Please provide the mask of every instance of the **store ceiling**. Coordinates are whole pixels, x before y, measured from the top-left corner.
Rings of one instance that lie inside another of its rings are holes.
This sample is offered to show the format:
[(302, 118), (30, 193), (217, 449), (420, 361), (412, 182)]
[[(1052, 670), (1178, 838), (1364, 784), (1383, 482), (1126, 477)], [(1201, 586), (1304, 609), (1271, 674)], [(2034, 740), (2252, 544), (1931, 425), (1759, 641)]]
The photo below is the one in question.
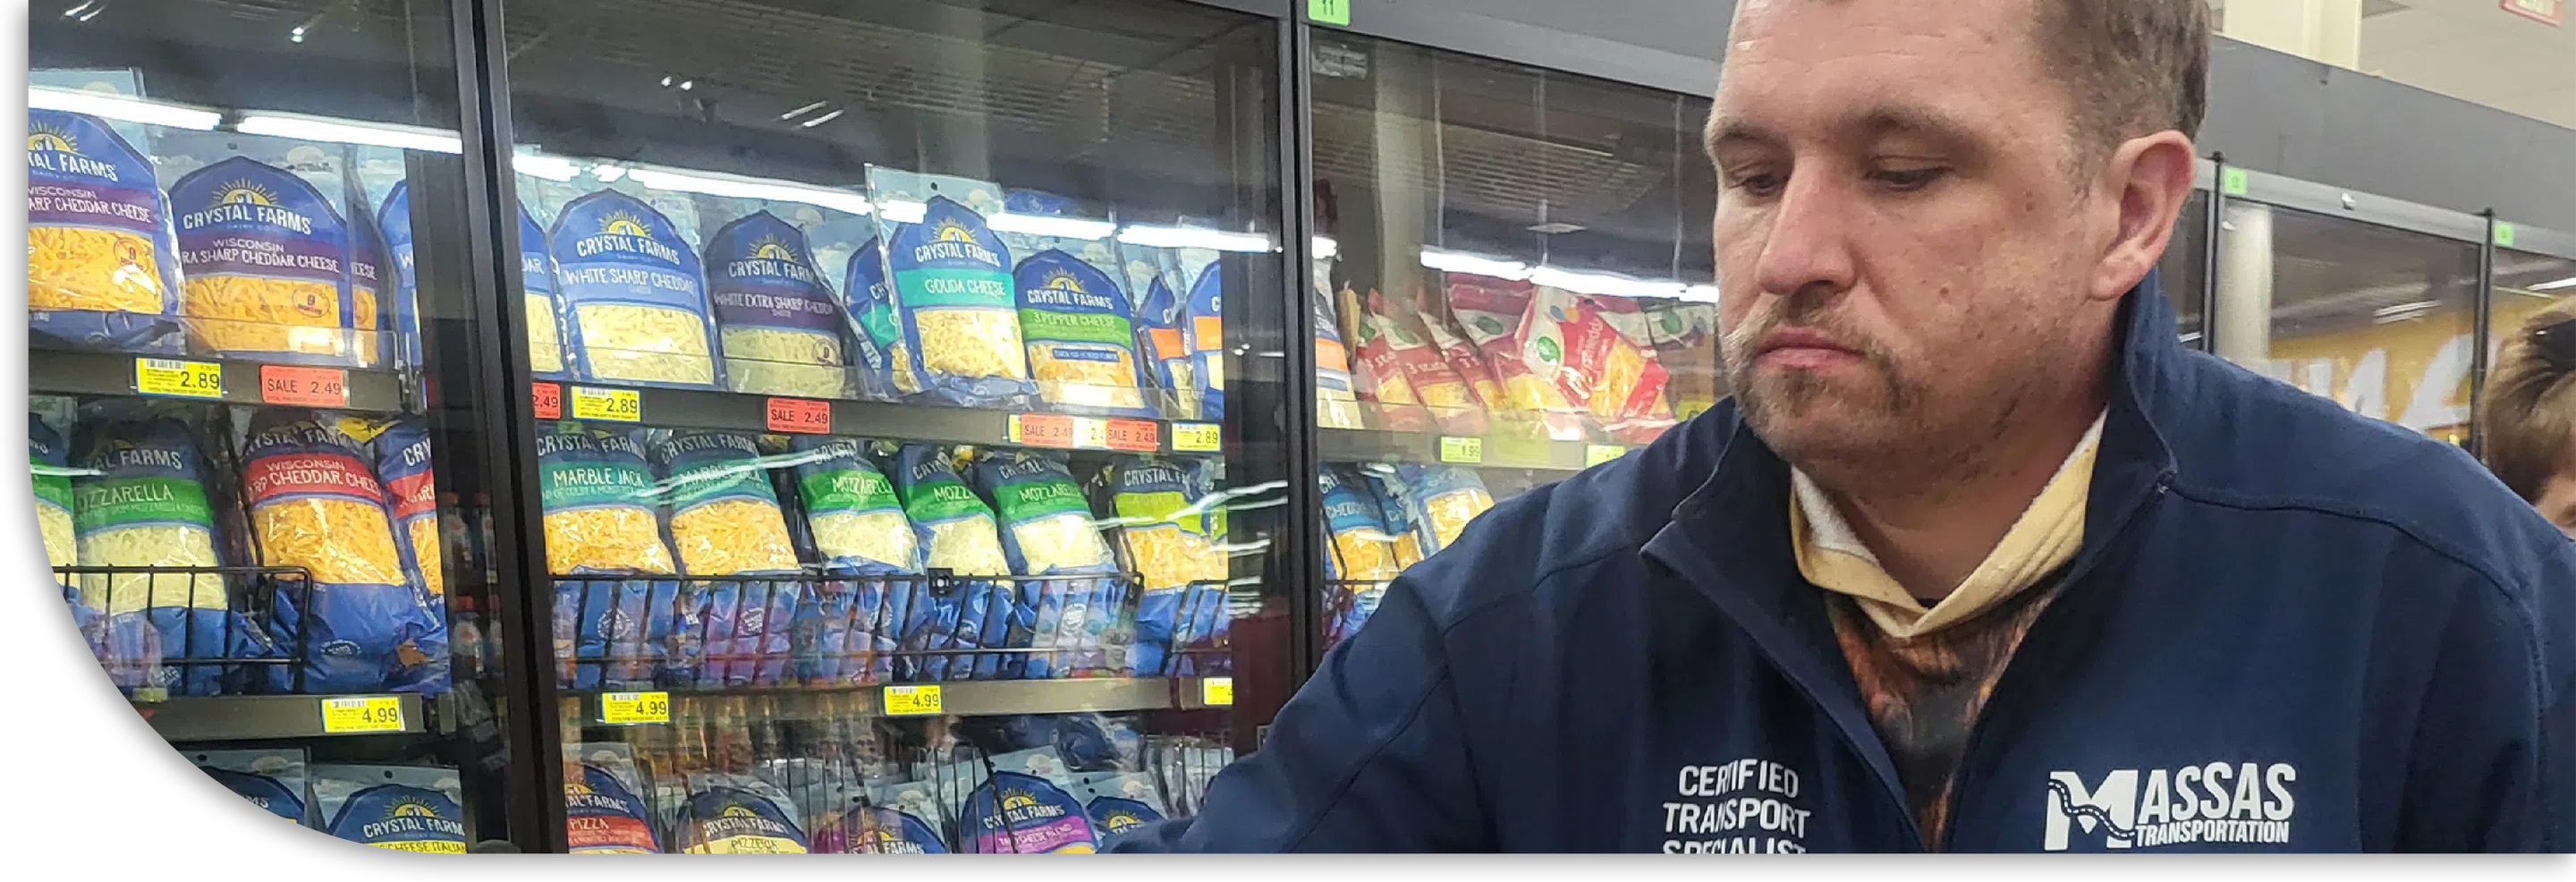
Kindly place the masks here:
[(2366, 73), (2570, 128), (2576, 128), (2576, 2), (2562, 3), (2570, 20), (2556, 27), (2505, 11), (2497, 0), (2369, 0), (2362, 26), (2359, 68)]

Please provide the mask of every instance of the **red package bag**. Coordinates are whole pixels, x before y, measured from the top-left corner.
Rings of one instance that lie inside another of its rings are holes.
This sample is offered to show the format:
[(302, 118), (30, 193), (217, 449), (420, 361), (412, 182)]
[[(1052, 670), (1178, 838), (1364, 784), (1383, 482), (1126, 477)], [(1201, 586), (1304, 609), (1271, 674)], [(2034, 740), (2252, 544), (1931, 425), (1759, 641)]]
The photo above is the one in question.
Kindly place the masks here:
[(1353, 366), (1354, 383), (1359, 398), (1375, 416), (1378, 430), (1406, 432), (1431, 432), (1435, 425), (1428, 410), (1423, 407), (1401, 364), (1393, 344), (1359, 301), (1355, 292), (1346, 287), (1341, 292), (1345, 316), (1350, 317), (1356, 346)]
[(1534, 290), (1530, 284), (1489, 277), (1452, 273), (1447, 276), (1448, 307), (1468, 340), (1473, 344), (1501, 393), (1486, 400), (1504, 429), (1519, 436), (1561, 441), (1583, 441), (1588, 437), (1585, 414), (1565, 397), (1548, 376), (1541, 376), (1529, 366), (1521, 333), (1523, 318), (1531, 306)]
[(1407, 309), (1374, 290), (1369, 295), (1367, 320), (1374, 323), (1392, 355), (1393, 361), (1442, 432), (1455, 435), (1483, 435), (1487, 428), (1486, 413), (1467, 383), (1451, 365)]

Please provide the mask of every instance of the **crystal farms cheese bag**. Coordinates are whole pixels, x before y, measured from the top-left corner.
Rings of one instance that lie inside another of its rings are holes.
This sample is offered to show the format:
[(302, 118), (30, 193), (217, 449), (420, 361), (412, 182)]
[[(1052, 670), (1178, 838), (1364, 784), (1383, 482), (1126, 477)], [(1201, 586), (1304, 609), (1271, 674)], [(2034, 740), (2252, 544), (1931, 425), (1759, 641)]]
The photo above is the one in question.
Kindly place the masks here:
[(1318, 472), (1330, 549), (1326, 559), (1327, 579), (1338, 581), (1381, 581), (1393, 579), (1400, 572), (1393, 538), (1384, 522), (1380, 507), (1360, 478), (1343, 467), (1328, 465)]
[(662, 850), (649, 816), (650, 806), (640, 798), (642, 778), (634, 760), (632, 746), (623, 742), (565, 743), (563, 777), (569, 853), (577, 854), (656, 854)]
[(896, 401), (922, 391), (909, 344), (904, 337), (902, 314), (885, 271), (885, 257), (879, 239), (870, 239), (849, 256), (843, 295), (857, 358), (860, 395), (880, 401)]
[(182, 310), (196, 350), (216, 356), (356, 367), (353, 329), (363, 313), (372, 332), (373, 305), (360, 306), (351, 294), (349, 230), (326, 197), (302, 177), (246, 157), (234, 156), (193, 171), (170, 187), (182, 270)]
[(725, 374), (731, 390), (753, 394), (835, 398), (844, 394), (846, 320), (838, 298), (820, 277), (802, 230), (764, 210), (739, 218), (719, 228), (708, 240), (705, 258), (710, 296), (725, 358)]
[[(362, 426), (369, 435), (359, 438), (371, 451), (378, 477), (386, 491), (386, 502), (392, 513), (403, 564), (440, 630), (444, 630), (447, 606), (443, 553), (444, 535), (427, 427), (416, 419), (408, 418)], [(424, 635), (420, 645), (429, 660), (409, 671), (416, 676), (397, 675), (390, 688), (435, 694), (447, 691), (448, 659), (444, 634)]]
[(1049, 249), (1022, 259), (1014, 273), (1021, 329), (1026, 340), (1029, 362), (1041, 399), (1053, 409), (1082, 413), (1153, 417), (1139, 385), (1138, 358), (1134, 349), (1135, 329), (1127, 298), (1105, 271), (1067, 252)]
[(444, 610), (433, 613), (403, 567), (384, 488), (352, 437), (306, 410), (270, 407), (252, 415), (244, 448), (242, 491), (263, 565), (304, 568), (313, 578), (308, 597), (281, 597), (274, 627), (283, 645), (308, 647), (303, 686), (311, 692), (357, 692), (422, 683), (403, 674), (428, 663), (445, 661)]
[(1395, 564), (1399, 571), (1420, 563), (1425, 554), (1421, 533), (1399, 487), (1395, 466), (1378, 463), (1360, 465), (1357, 471), (1371, 497), (1377, 501), (1383, 520), (1394, 543)]
[(1534, 372), (1520, 333), (1523, 316), (1529, 312), (1535, 288), (1527, 283), (1456, 273), (1446, 274), (1447, 303), (1461, 330), (1475, 346), (1501, 391), (1500, 399), (1487, 399), (1504, 428), (1524, 436), (1545, 440), (1580, 441), (1588, 437), (1582, 411), (1567, 400), (1550, 376)]
[(266, 812), (302, 826), (314, 826), (317, 822), (308, 816), (307, 755), (303, 748), (266, 748), (254, 749), (192, 751), (186, 755), (194, 765), (228, 789)]
[(598, 381), (699, 388), (718, 388), (721, 379), (714, 351), (715, 336), (697, 254), (666, 216), (640, 200), (613, 190), (601, 190), (571, 201), (558, 216), (547, 238), (557, 272), (557, 291), (580, 346), (576, 362), (583, 377)]
[(168, 355), (184, 351), (179, 322), (179, 262), (168, 201), (156, 184), (152, 163), (105, 123), (93, 117), (47, 110), (28, 111), (29, 330), (33, 336), (66, 345)]
[(1219, 264), (1211, 261), (1201, 269), (1192, 284), (1183, 305), (1192, 371), (1200, 386), (1199, 407), (1195, 418), (1206, 421), (1219, 421), (1223, 419), (1226, 385), (1222, 298), (1223, 282)]
[[(1060, 456), (1037, 451), (997, 450), (979, 456), (973, 467), (975, 486), (994, 502), (1005, 553), (1015, 574), (1026, 577), (1105, 575), (1115, 573), (1115, 561), (1090, 516), (1088, 502)], [(1068, 628), (1064, 612), (1070, 606), (1087, 606), (1105, 590), (1110, 579), (1046, 579), (1019, 581), (1010, 617), (1017, 625), (1004, 632), (1005, 643), (1014, 648), (1024, 646), (1038, 651), (1003, 659), (1008, 675), (1042, 679), (1058, 676), (1063, 669), (1095, 659), (1099, 645), (1096, 631), (1087, 630), (1091, 620), (1079, 611)], [(992, 673), (985, 661), (978, 661), (978, 674)]]
[[(178, 420), (135, 409), (108, 406), (132, 402), (103, 402), (84, 410), (72, 487), (77, 564), (86, 567), (212, 567), (224, 565), (216, 550), (214, 519), (203, 477), (206, 466), (193, 432)], [(81, 603), (105, 617), (110, 628), (124, 634), (136, 615), (148, 618), (160, 646), (159, 659), (194, 662), (232, 655), (235, 631), (246, 631), (232, 614), (226, 583), (219, 575), (84, 574), (75, 579)], [(211, 695), (217, 691), (223, 672), (219, 666), (186, 663), (157, 670), (174, 695)]]
[[(527, 332), (526, 346), (533, 374), (539, 379), (558, 381), (569, 379), (566, 327), (555, 296), (555, 278), (545, 232), (522, 204), (516, 205), (519, 224), (519, 251)], [(423, 364), (418, 293), (418, 276), (407, 181), (397, 181), (376, 211), (395, 273), (395, 291), (390, 309), (400, 365), (418, 366)]]
[(897, 602), (906, 602), (912, 582), (882, 577), (918, 575), (922, 569), (920, 543), (890, 482), (857, 441), (798, 436), (792, 440), (795, 477), (809, 536), (827, 574), (869, 578), (822, 581), (799, 609), (797, 630), (799, 679), (811, 683), (855, 682), (868, 673), (868, 660), (895, 649), (896, 634), (882, 623), (902, 621), (899, 611), (886, 607), (890, 593)]
[(362, 201), (352, 200), (349, 214), (349, 343), (352, 365), (362, 369), (379, 367), (386, 356), (385, 307), (391, 294), (386, 288), (395, 270), (390, 265), (389, 249), (377, 220)]
[[(775, 494), (754, 441), (744, 435), (712, 431), (681, 431), (653, 445), (653, 459), (667, 477), (668, 528), (684, 573), (693, 576), (793, 575), (801, 571)], [(791, 581), (690, 582), (688, 591), (704, 591), (702, 629), (705, 665), (697, 669), (703, 687), (775, 684), (782, 673), (790, 645), (789, 624), (802, 595), (799, 584)]]
[(959, 817), (960, 850), (967, 853), (997, 854), (1096, 853), (1097, 841), (1082, 804), (1054, 784), (1037, 777), (1016, 772), (998, 772), (975, 788), (966, 800)]
[(1494, 506), (1494, 499), (1473, 470), (1451, 466), (1402, 463), (1396, 465), (1394, 488), (1421, 537), (1422, 553), (1427, 557), (1453, 544), (1472, 520)]
[(1129, 570), (1140, 575), (1141, 585), (1135, 624), (1134, 647), (1127, 664), (1128, 676), (1163, 676), (1170, 649), (1185, 644), (1189, 623), (1183, 608), (1196, 583), (1215, 581), (1218, 592), (1229, 575), (1229, 561), (1218, 547), (1207, 513), (1213, 502), (1187, 464), (1160, 459), (1130, 458), (1114, 463), (1108, 476), (1116, 525)]
[(754, 776), (705, 772), (689, 774), (689, 794), (672, 829), (677, 853), (710, 854), (807, 854), (808, 844), (793, 803), (781, 789)]
[(447, 767), (315, 764), (308, 768), (316, 808), (331, 836), (389, 850), (444, 854), (466, 854), (468, 837), (461, 805), (461, 783), (457, 770)]
[(665, 611), (673, 608), (677, 584), (668, 580), (594, 578), (605, 575), (671, 575), (679, 572), (664, 538), (654, 478), (639, 443), (631, 434), (586, 429), (572, 422), (558, 422), (536, 437), (548, 570), (556, 575), (594, 577), (556, 581), (553, 630), (559, 678), (565, 688), (597, 689), (602, 683), (643, 683), (656, 676), (673, 621)]
[[(956, 177), (914, 174), (870, 166), (867, 176), (884, 240), (887, 267), (919, 376), (927, 392), (943, 402), (972, 407), (1026, 407), (1034, 393), (1011, 280), (1012, 256), (987, 225), (985, 216), (1002, 208), (1001, 188), (991, 183)], [(900, 224), (884, 209), (889, 203), (922, 204), (920, 221)]]
[[(898, 631), (901, 650), (911, 655), (932, 649), (980, 649), (985, 614), (998, 596), (1006, 609), (1010, 601), (1008, 583), (970, 578), (978, 576), (1007, 576), (1011, 571), (992, 510), (957, 473), (945, 448), (928, 444), (906, 444), (897, 452), (890, 476), (925, 551), (924, 566), (963, 577), (947, 593), (920, 588), (913, 590), (908, 615)], [(929, 680), (964, 679), (971, 673), (974, 655), (966, 654), (952, 667), (950, 658), (941, 654), (920, 659), (920, 676)]]
[(1196, 369), (1186, 335), (1181, 299), (1160, 277), (1153, 277), (1141, 293), (1136, 323), (1140, 355), (1152, 384), (1162, 390), (1162, 406), (1168, 413), (1185, 416), (1199, 412), (1202, 390), (1196, 378)]
[(1340, 323), (1334, 313), (1333, 296), (1319, 286), (1315, 294), (1311, 318), (1317, 391), (1317, 418), (1323, 428), (1357, 430), (1365, 428), (1357, 395), (1350, 354), (1338, 327)]

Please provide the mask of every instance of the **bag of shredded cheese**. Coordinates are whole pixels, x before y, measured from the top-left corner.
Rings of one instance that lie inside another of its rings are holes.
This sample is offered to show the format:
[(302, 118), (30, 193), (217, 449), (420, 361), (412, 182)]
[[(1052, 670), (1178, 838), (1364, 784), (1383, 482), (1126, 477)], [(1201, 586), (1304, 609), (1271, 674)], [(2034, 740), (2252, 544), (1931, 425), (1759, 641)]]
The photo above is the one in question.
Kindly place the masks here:
[(562, 775), (567, 819), (567, 843), (570, 854), (660, 854), (661, 848), (650, 818), (650, 806), (637, 795), (643, 792), (643, 780), (634, 760), (632, 745), (622, 742), (565, 743)]
[[(560, 576), (676, 575), (673, 554), (664, 542), (652, 473), (636, 440), (628, 434), (591, 430), (560, 421), (536, 437), (548, 571)], [(557, 581), (554, 630), (559, 679), (568, 688), (597, 689), (604, 680), (619, 684), (643, 683), (656, 676), (673, 623), (670, 613), (677, 583), (646, 579)]]
[[(1034, 393), (1011, 280), (1012, 259), (1006, 246), (987, 226), (985, 216), (1002, 208), (1002, 193), (995, 184), (956, 177), (916, 174), (871, 166), (867, 178), (885, 246), (884, 255), (918, 377), (928, 393), (942, 402), (972, 407), (1025, 408)], [(915, 203), (921, 206), (918, 221), (899, 222), (890, 216)]]
[[(921, 548), (892, 485), (862, 449), (860, 442), (799, 436), (792, 441), (796, 479), (808, 533), (827, 574), (869, 577), (919, 574)], [(895, 635), (876, 626), (890, 587), (900, 591), (910, 586), (880, 578), (829, 581), (818, 586), (816, 597), (800, 610), (800, 621), (812, 623), (799, 629), (807, 681), (841, 682), (861, 678), (868, 670), (862, 659), (880, 650), (892, 650)]]
[(1323, 277), (1319, 271), (1311, 318), (1317, 390), (1317, 423), (1324, 428), (1357, 430), (1365, 428), (1352, 369), (1350, 353), (1339, 329), (1339, 320), (1334, 314), (1333, 297), (1321, 281)]
[(1318, 473), (1330, 550), (1325, 560), (1327, 579), (1338, 581), (1381, 581), (1394, 579), (1401, 569), (1396, 555), (1394, 538), (1385, 523), (1380, 507), (1359, 477), (1341, 466), (1327, 466)]
[[(559, 381), (570, 378), (567, 362), (567, 334), (555, 296), (555, 279), (545, 233), (522, 203), (516, 206), (519, 224), (519, 251), (527, 327), (527, 350), (533, 374), (540, 379)], [(396, 275), (396, 290), (391, 307), (399, 364), (416, 368), (424, 364), (420, 335), (416, 254), (411, 222), (408, 181), (397, 181), (378, 209), (378, 220)]]
[(242, 489), (263, 565), (301, 567), (314, 578), (309, 597), (293, 603), (282, 597), (275, 622), (282, 645), (307, 647), (304, 688), (314, 692), (353, 692), (391, 688), (397, 681), (416, 689), (427, 684), (420, 678), (396, 677), (405, 670), (445, 659), (444, 615), (432, 613), (402, 565), (384, 489), (353, 438), (307, 411), (272, 407), (255, 413), (248, 426)]
[[(1581, 441), (1588, 437), (1583, 412), (1567, 400), (1550, 376), (1535, 372), (1521, 333), (1524, 315), (1529, 312), (1534, 288), (1526, 283), (1458, 273), (1446, 274), (1448, 304), (1460, 327), (1482, 357), (1501, 391), (1499, 399), (1488, 399), (1504, 429), (1518, 435), (1544, 440)], [(1542, 349), (1562, 342), (1532, 343)]]
[(207, 354), (272, 361), (358, 367), (355, 328), (373, 333), (374, 307), (353, 296), (349, 264), (351, 235), (329, 199), (302, 177), (246, 157), (236, 156), (205, 166), (179, 179), (170, 189), (182, 270), (182, 311), (196, 349)]
[(438, 627), (438, 633), (423, 635), (420, 644), (428, 659), (424, 663), (395, 672), (392, 689), (436, 694), (446, 691), (448, 682), (448, 644), (443, 613), (447, 609), (443, 562), (443, 534), (428, 431), (418, 420), (407, 419), (362, 426), (357, 430), (368, 434), (359, 439), (371, 448), (378, 477), (386, 489), (386, 503), (392, 511), (402, 562)]
[[(68, 447), (59, 433), (36, 414), (29, 413), (30, 466), (34, 490), (36, 520), (49, 567), (58, 568), (76, 565), (78, 561), (72, 480)], [(68, 581), (67, 577), (57, 574), (56, 581)]]
[(1519, 328), (1524, 358), (1531, 372), (1551, 382), (1567, 401), (1583, 410), (1612, 439), (1641, 444), (1670, 424), (1662, 400), (1666, 374), (1644, 343), (1631, 342), (1613, 320), (1612, 309), (1633, 316), (1633, 302), (1620, 299), (1605, 309), (1603, 301), (1544, 286), (1536, 288)]
[[(985, 453), (974, 465), (975, 486), (993, 500), (1002, 528), (1002, 546), (1015, 574), (1026, 577), (1108, 575), (1117, 571), (1112, 554), (1089, 515), (1089, 505), (1061, 457), (1036, 451), (998, 450)], [(1070, 645), (1063, 636), (1087, 633), (1087, 613), (1074, 612), (1076, 627), (1067, 632), (1064, 623), (1071, 596), (1091, 598), (1102, 590), (1099, 579), (1021, 580), (1012, 611), (1007, 648), (1027, 647), (1039, 651), (1009, 658), (1010, 676), (1043, 679), (1060, 676), (1076, 658), (1062, 650), (1096, 651), (1097, 644)]]
[(210, 750), (189, 752), (188, 757), (199, 769), (237, 795), (268, 813), (302, 826), (315, 826), (317, 822), (308, 816), (307, 758), (303, 748), (282, 749)]
[(1148, 281), (1139, 301), (1137, 315), (1138, 345), (1146, 367), (1145, 373), (1153, 385), (1162, 390), (1161, 407), (1167, 413), (1181, 417), (1197, 414), (1201, 395), (1183, 322), (1181, 298), (1158, 275)]
[(33, 336), (69, 346), (172, 355), (185, 351), (179, 323), (179, 267), (169, 203), (156, 185), (153, 164), (107, 124), (93, 117), (47, 110), (28, 111), (29, 330)]
[(843, 295), (857, 361), (860, 396), (874, 400), (897, 401), (922, 391), (909, 345), (904, 337), (902, 315), (885, 272), (885, 257), (879, 239), (871, 238), (848, 257)]
[(1219, 264), (1211, 261), (1201, 269), (1191, 286), (1183, 307), (1192, 372), (1200, 387), (1196, 418), (1205, 421), (1223, 420), (1226, 383), (1222, 298), (1223, 282)]
[(1394, 465), (1372, 463), (1359, 466), (1357, 474), (1362, 478), (1371, 497), (1375, 499), (1394, 544), (1395, 565), (1399, 571), (1407, 569), (1421, 561), (1425, 555), (1420, 529), (1404, 500)]
[(1614, 440), (1632, 444), (1649, 443), (1677, 422), (1665, 393), (1671, 378), (1651, 340), (1650, 322), (1637, 299), (1591, 295), (1581, 298), (1590, 320), (1610, 327), (1614, 337), (1602, 367), (1595, 373), (1598, 385), (1594, 399), (1596, 411), (1603, 400), (1617, 401), (1616, 417), (1604, 421)]
[(384, 305), (389, 295), (386, 286), (393, 269), (389, 263), (389, 249), (377, 220), (362, 201), (354, 198), (349, 204), (349, 277), (350, 305), (349, 342), (352, 365), (362, 369), (379, 367), (387, 355)]
[(637, 198), (612, 190), (601, 190), (571, 201), (556, 219), (548, 239), (557, 274), (557, 292), (579, 345), (575, 368), (583, 378), (600, 381), (697, 388), (719, 388), (722, 378), (714, 347), (715, 334), (697, 254), (666, 216)]
[(1492, 496), (1474, 471), (1453, 466), (1408, 464), (1395, 465), (1396, 476), (1391, 485), (1419, 534), (1423, 555), (1427, 557), (1454, 543), (1470, 521), (1495, 505)]
[(719, 228), (708, 240), (705, 259), (728, 383), (735, 392), (837, 399), (845, 392), (845, 315), (838, 298), (821, 279), (802, 230), (764, 210), (738, 219)]
[(778, 787), (755, 776), (714, 772), (693, 772), (688, 775), (688, 798), (681, 804), (671, 837), (675, 852), (697, 854), (807, 854), (809, 845), (793, 801)]
[[(92, 567), (213, 567), (225, 564), (217, 555), (213, 514), (203, 480), (205, 463), (192, 432), (176, 419), (103, 406), (85, 411), (84, 438), (72, 482), (77, 565)], [(163, 660), (198, 662), (232, 656), (240, 629), (220, 575), (86, 574), (75, 579), (82, 604), (106, 617), (111, 631), (130, 632), (135, 615), (147, 617), (157, 632)], [(183, 664), (159, 669), (154, 685), (169, 687), (173, 695), (211, 695), (218, 691), (223, 672), (219, 665)]]
[(457, 770), (447, 767), (315, 764), (308, 767), (317, 816), (328, 819), (324, 829), (337, 838), (391, 850), (441, 854), (466, 854), (468, 837), (461, 804), (461, 783)]
[(1119, 543), (1125, 554), (1125, 569), (1140, 575), (1141, 585), (1134, 627), (1134, 643), (1127, 664), (1128, 676), (1163, 676), (1169, 651), (1186, 644), (1190, 621), (1182, 615), (1194, 582), (1222, 582), (1229, 576), (1229, 564), (1210, 529), (1211, 499), (1186, 463), (1137, 457), (1113, 464), (1108, 477)]
[(1092, 264), (1064, 251), (1048, 249), (1022, 260), (1014, 274), (1018, 295), (1019, 321), (1027, 342), (1029, 362), (1041, 399), (1054, 409), (1082, 413), (1153, 417), (1139, 385), (1138, 362), (1134, 349), (1135, 329), (1126, 298), (1109, 275)]
[[(788, 575), (801, 572), (781, 511), (754, 440), (731, 432), (677, 432), (653, 446), (654, 460), (667, 475), (668, 527), (684, 573), (691, 576)], [(707, 663), (699, 672), (701, 686), (774, 685), (782, 671), (789, 645), (791, 617), (802, 595), (798, 583), (782, 581), (714, 582), (706, 588), (703, 637)]]
[[(983, 612), (991, 607), (995, 592), (1008, 604), (1008, 583), (970, 578), (1010, 575), (1011, 570), (992, 510), (956, 472), (947, 450), (931, 444), (906, 444), (896, 453), (891, 479), (925, 551), (924, 566), (931, 570), (946, 570), (960, 577), (951, 590), (915, 589), (898, 641), (906, 654), (950, 648), (969, 650), (982, 648)], [(975, 654), (960, 654), (953, 665), (947, 655), (921, 658), (919, 676), (928, 680), (963, 679), (973, 670)]]

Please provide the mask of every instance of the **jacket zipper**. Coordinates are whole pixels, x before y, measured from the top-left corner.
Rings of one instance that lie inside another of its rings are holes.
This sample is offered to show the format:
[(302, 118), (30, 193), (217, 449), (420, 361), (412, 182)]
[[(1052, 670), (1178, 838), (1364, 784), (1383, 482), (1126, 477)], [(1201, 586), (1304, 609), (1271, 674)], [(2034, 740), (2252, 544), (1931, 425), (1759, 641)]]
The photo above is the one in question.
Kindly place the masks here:
[[(1960, 777), (1967, 772), (1988, 727), (1986, 723), (2016, 671), (2021, 668), (2022, 651), (2060, 609), (2060, 605), (2053, 599), (2040, 613), (1997, 675), (1995, 685), (1971, 725), (1949, 788), (1943, 799), (1943, 816), (1949, 819), (1937, 848), (1938, 853), (1951, 853), (1960, 825), (1956, 810), (1965, 786)], [(2142, 511), (2160, 502), (2171, 485), (2170, 471), (2157, 476), (2150, 499), (2128, 509), (2113, 525), (2109, 538), (2075, 568), (2070, 568), (2060, 589), (2061, 593), (2081, 589), (2080, 583), (2118, 541), (2126, 538), (2124, 534)], [(1914, 839), (1920, 843), (1921, 833), (1917, 828)]]

